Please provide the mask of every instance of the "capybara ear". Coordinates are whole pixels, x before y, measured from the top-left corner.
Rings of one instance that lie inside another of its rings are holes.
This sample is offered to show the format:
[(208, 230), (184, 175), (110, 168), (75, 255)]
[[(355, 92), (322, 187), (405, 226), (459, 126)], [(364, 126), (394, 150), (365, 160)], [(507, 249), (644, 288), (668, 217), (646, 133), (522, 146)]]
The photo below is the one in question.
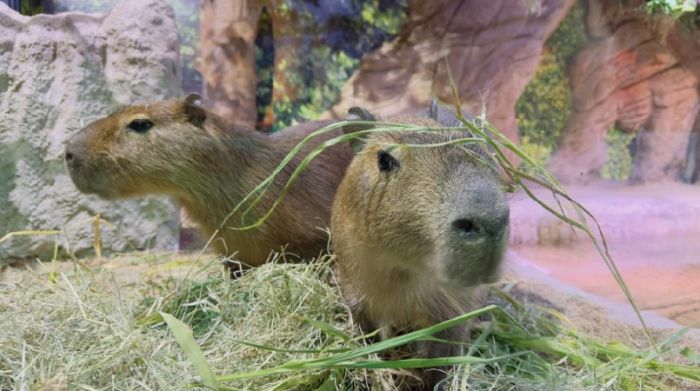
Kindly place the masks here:
[[(348, 110), (348, 114), (347, 120), (360, 121), (369, 121), (376, 122), (376, 117), (365, 109), (358, 107), (352, 107)], [(356, 153), (360, 152), (363, 148), (365, 144), (365, 135), (359, 136), (350, 139), (350, 143), (353, 150)], [(374, 127), (371, 125), (361, 125), (350, 125), (343, 127), (343, 132), (346, 134), (350, 134), (358, 131), (367, 130)]]
[(431, 100), (429, 111), (429, 118), (431, 118), (437, 121), (439, 121), (439, 108), (437, 100), (434, 96)]
[(202, 107), (202, 100), (201, 95), (194, 93), (188, 95), (185, 99), (183, 103), (183, 111), (189, 122), (193, 123), (197, 126), (201, 126), (206, 119), (207, 115), (206, 111)]
[(361, 107), (353, 106), (348, 111), (349, 115), (349, 119), (365, 121), (372, 121), (376, 122), (376, 117), (367, 110)]

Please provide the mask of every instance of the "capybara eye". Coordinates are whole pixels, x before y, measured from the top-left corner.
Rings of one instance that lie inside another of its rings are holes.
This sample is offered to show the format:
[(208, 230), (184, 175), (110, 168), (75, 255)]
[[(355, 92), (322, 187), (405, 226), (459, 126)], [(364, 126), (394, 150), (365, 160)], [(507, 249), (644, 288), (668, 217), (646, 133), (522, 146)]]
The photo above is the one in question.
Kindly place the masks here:
[(378, 166), (380, 171), (385, 172), (391, 171), (399, 167), (399, 162), (392, 156), (388, 152), (381, 150), (378, 154)]
[(145, 133), (154, 126), (153, 122), (147, 119), (134, 119), (128, 124), (127, 128), (137, 133), (141, 133), (141, 134)]
[(471, 235), (475, 235), (479, 233), (479, 228), (476, 223), (472, 220), (468, 219), (459, 219), (452, 222), (452, 227), (459, 232), (463, 234)]

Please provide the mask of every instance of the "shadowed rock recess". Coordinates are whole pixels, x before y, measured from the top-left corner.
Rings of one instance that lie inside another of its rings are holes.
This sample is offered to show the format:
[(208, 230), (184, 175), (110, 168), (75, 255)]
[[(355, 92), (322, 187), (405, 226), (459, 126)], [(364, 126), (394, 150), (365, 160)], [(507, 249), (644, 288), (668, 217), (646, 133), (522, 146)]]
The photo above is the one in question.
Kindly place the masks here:
[[(88, 252), (93, 246), (91, 217), (98, 213), (108, 222), (101, 225), (104, 250), (120, 251), (149, 248), (173, 249), (178, 242), (178, 220), (175, 206), (165, 199), (147, 199), (111, 202), (80, 194), (72, 183), (63, 165), (64, 141), (92, 120), (106, 115), (122, 105), (170, 98), (181, 94), (179, 79), (179, 44), (173, 11), (164, 1), (123, 1), (107, 14), (66, 13), (54, 15), (21, 16), (0, 2), (0, 206), (0, 235), (21, 230), (64, 230), (65, 234), (58, 235), (59, 243), (79, 254)], [(13, 237), (0, 243), (0, 263), (9, 258), (26, 258), (51, 255), (55, 241), (54, 235)]]

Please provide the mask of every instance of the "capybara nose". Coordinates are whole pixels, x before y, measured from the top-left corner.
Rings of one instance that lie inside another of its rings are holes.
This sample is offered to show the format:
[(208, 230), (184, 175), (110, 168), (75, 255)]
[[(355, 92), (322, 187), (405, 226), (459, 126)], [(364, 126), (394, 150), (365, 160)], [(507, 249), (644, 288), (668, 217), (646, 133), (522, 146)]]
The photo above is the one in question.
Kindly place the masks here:
[(466, 239), (477, 239), (486, 236), (491, 236), (495, 237), (501, 235), (507, 228), (509, 219), (507, 209), (505, 213), (494, 213), (494, 215), (465, 218), (460, 218), (453, 221), (451, 225), (453, 231)]
[(65, 162), (67, 167), (71, 169), (77, 169), (80, 165), (80, 155), (81, 155), (78, 151), (78, 149), (71, 145), (67, 145), (64, 156)]

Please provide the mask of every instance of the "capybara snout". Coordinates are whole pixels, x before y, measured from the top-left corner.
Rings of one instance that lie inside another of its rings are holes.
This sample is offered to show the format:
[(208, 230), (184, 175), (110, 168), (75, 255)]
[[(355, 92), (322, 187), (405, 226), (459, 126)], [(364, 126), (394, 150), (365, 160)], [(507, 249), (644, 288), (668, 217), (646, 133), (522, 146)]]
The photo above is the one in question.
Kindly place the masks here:
[(500, 266), (508, 235), (509, 219), (509, 208), (499, 180), (487, 170), (486, 173), (477, 171), (486, 169), (466, 160), (465, 165), (470, 166), (467, 175), (452, 175), (449, 181), (445, 183), (445, 188), (453, 193), (442, 206), (445, 210), (446, 219), (441, 226), (443, 233), (441, 251), (448, 253), (439, 257), (445, 260), (440, 269), (445, 281), (462, 286), (473, 286), (483, 283), (494, 282), (498, 276)]

